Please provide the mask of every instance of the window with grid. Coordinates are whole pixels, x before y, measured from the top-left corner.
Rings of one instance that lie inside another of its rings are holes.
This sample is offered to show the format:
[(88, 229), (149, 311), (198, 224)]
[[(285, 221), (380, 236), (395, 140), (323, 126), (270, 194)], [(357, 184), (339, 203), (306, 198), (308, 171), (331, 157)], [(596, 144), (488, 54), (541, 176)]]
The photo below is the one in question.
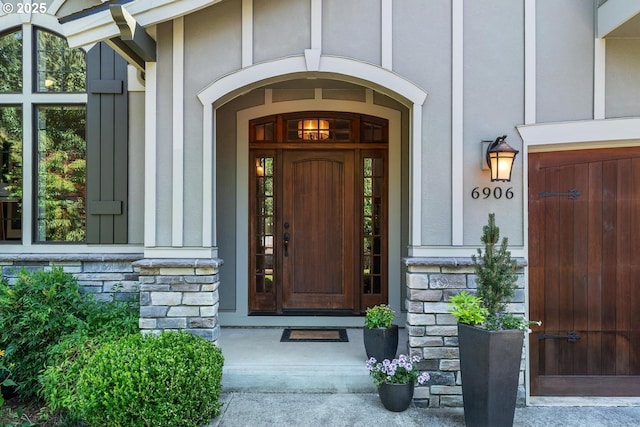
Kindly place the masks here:
[(0, 241), (12, 243), (84, 242), (86, 235), (86, 61), (84, 51), (69, 48), (64, 38), (47, 30), (26, 25), (0, 34), (0, 98), (0, 144), (2, 149), (0, 160)]

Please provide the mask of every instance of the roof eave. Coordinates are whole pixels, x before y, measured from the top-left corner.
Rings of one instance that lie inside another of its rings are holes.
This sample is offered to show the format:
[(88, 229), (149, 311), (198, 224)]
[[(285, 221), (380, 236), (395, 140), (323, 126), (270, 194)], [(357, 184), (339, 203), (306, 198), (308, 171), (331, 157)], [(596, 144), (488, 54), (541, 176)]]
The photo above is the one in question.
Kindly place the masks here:
[[(70, 47), (75, 48), (91, 45), (101, 41), (105, 41), (119, 36), (120, 32), (118, 27), (115, 23), (108, 8), (96, 10), (92, 13), (88, 13), (73, 19), (68, 20), (64, 18), (60, 19), (64, 32)], [(144, 28), (179, 17), (220, 2), (224, 0), (134, 0), (124, 5), (129, 14)]]
[(640, 3), (636, 0), (608, 0), (599, 7), (597, 12), (598, 28), (598, 38), (640, 38)]

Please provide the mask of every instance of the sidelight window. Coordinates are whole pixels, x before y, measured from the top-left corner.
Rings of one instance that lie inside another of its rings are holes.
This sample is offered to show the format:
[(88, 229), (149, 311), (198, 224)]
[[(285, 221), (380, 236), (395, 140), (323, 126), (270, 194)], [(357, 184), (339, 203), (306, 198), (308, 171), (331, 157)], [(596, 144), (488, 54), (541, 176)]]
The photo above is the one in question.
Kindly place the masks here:
[(253, 233), (255, 240), (255, 292), (260, 293), (274, 293), (274, 225), (275, 221), (274, 192), (274, 159), (270, 157), (255, 157), (255, 202), (256, 206), (254, 220), (255, 233)]
[(363, 276), (363, 294), (382, 294), (383, 268), (383, 223), (382, 219), (383, 211), (384, 162), (382, 157), (364, 157), (363, 162), (363, 172), (362, 215), (363, 219), (362, 226), (363, 241), (362, 246)]

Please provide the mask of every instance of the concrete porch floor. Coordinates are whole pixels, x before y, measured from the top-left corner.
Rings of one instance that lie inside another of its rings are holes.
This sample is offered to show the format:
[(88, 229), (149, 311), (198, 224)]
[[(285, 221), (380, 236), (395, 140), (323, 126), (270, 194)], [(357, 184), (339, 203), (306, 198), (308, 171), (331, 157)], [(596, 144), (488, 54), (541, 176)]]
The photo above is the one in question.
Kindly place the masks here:
[[(283, 328), (238, 328), (224, 327), (218, 342), (225, 357), (223, 372), (222, 414), (211, 422), (208, 427), (283, 426), (384, 426), (421, 427), (425, 426), (464, 427), (464, 408), (426, 408), (412, 404), (407, 411), (400, 413), (387, 411), (381, 404), (365, 366), (366, 356), (362, 339), (362, 329), (347, 328), (349, 343), (280, 343)], [(530, 406), (516, 408), (514, 427), (634, 427), (640, 425), (640, 398), (537, 398)], [(406, 352), (407, 335), (405, 329), (400, 329), (399, 352)]]
[[(225, 358), (222, 384), (225, 392), (244, 391), (274, 393), (298, 392), (335, 393), (372, 393), (376, 390), (365, 366), (367, 358), (364, 347), (361, 328), (347, 328), (348, 342), (329, 343), (325, 342), (279, 342), (284, 328), (245, 328), (223, 327), (218, 342)], [(400, 327), (398, 353), (406, 353), (407, 341), (407, 331)]]

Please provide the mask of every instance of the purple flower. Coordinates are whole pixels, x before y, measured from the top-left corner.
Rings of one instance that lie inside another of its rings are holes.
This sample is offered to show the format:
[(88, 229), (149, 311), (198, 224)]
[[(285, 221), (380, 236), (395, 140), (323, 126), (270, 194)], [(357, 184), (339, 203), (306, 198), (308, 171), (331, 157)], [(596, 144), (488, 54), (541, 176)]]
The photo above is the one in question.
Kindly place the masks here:
[(429, 373), (425, 372), (423, 372), (418, 378), (417, 380), (419, 384), (423, 384), (429, 380), (430, 378), (430, 377)]

